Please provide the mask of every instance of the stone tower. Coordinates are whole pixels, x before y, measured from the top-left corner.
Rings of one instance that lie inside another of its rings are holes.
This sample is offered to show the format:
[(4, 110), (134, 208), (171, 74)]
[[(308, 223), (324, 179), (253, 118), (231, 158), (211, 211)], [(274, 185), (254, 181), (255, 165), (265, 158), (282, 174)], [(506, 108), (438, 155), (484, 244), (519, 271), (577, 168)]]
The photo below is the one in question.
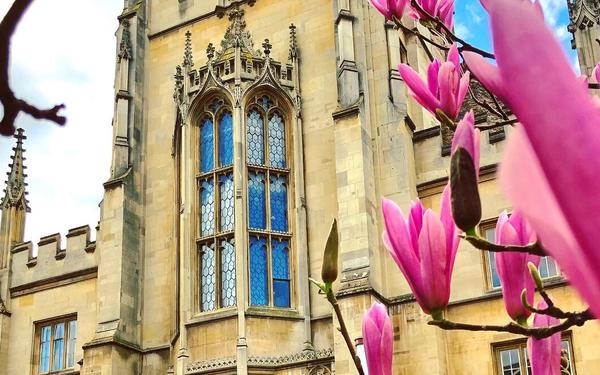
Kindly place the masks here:
[(570, 19), (570, 23), (567, 29), (572, 33), (573, 37), (571, 43), (572, 48), (577, 50), (578, 57), (581, 73), (590, 76), (594, 67), (600, 60), (600, 2), (597, 0), (567, 0)]

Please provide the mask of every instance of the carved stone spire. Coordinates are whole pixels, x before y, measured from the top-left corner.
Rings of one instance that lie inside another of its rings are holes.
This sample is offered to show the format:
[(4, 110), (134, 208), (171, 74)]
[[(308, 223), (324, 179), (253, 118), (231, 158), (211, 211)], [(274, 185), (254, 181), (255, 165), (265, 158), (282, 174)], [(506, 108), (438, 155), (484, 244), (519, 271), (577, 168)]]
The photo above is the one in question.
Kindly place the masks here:
[(189, 68), (193, 67), (194, 63), (193, 62), (192, 48), (191, 41), (191, 32), (188, 30), (185, 35), (185, 45), (183, 62), (182, 66), (189, 69)]
[(600, 40), (600, 0), (567, 0), (570, 22), (568, 26), (568, 31), (572, 33), (573, 37), (571, 41), (572, 48), (577, 50), (580, 69), (581, 73), (589, 76), (592, 72), (593, 68), (600, 59), (600, 45), (597, 40)]
[(297, 33), (296, 31), (297, 27), (292, 23), (289, 27), (290, 32), (289, 51), (289, 60), (292, 61), (298, 58), (298, 54)]
[(122, 32), (120, 44), (119, 48), (118, 59), (120, 61), (124, 59), (130, 60), (132, 56), (131, 47), (130, 35), (129, 28), (130, 25), (128, 20), (124, 19), (122, 22)]
[(13, 149), (14, 153), (11, 157), (12, 161), (9, 165), (11, 171), (7, 172), (8, 178), (6, 182), (5, 196), (2, 202), (2, 208), (5, 209), (10, 207), (25, 208), (29, 213), (30, 209), (26, 197), (26, 187), (24, 169), (26, 168), (24, 165), (24, 155), (23, 142), (26, 138), (23, 129), (19, 128), (15, 136), (17, 141), (16, 145)]

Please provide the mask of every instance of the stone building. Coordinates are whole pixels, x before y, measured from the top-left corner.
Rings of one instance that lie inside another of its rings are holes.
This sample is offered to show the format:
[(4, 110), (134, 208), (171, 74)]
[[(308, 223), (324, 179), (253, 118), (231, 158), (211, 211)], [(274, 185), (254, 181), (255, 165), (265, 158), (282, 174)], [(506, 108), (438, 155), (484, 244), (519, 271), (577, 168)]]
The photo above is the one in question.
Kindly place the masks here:
[[(378, 202), (383, 195), (406, 207), (416, 198), (437, 211), (449, 164), (446, 131), (408, 96), (395, 66), (402, 61), (424, 71), (429, 54), (412, 34), (402, 35), (369, 5), (368, 0), (125, 0), (118, 30), (111, 177), (106, 183), (94, 242), (88, 226), (68, 230), (65, 242), (58, 233), (43, 237), (36, 244), (22, 241), (27, 211), (23, 132), (18, 132), (3, 201), (0, 231), (0, 374), (164, 375), (169, 374), (356, 374), (329, 305), (309, 282), (309, 277), (319, 278), (324, 243), (332, 218), (339, 220), (342, 272), (335, 287), (352, 336), (360, 340), (362, 313), (376, 300), (387, 305), (395, 326), (394, 374), (517, 374), (525, 371), (524, 339), (510, 334), (443, 331), (430, 326), (381, 242), (382, 220)], [(457, 259), (447, 319), (465, 322), (507, 323), (493, 257), (462, 243)], [(480, 227), (482, 235), (493, 236), (494, 219), (510, 206), (494, 179), (508, 127), (482, 134), (482, 167), (480, 185), (485, 220)], [(565, 333), (564, 340), (574, 374), (595, 374), (600, 367), (599, 328), (594, 322)], [(578, 0), (570, 5), (573, 22), (571, 27), (586, 73), (599, 57), (594, 41), (598, 36), (598, 8), (592, 0)], [(561, 307), (577, 310), (584, 306), (549, 257), (539, 266), (552, 296)], [(406, 18), (408, 28), (422, 27)], [(478, 121), (489, 121), (485, 114), (478, 114)]]

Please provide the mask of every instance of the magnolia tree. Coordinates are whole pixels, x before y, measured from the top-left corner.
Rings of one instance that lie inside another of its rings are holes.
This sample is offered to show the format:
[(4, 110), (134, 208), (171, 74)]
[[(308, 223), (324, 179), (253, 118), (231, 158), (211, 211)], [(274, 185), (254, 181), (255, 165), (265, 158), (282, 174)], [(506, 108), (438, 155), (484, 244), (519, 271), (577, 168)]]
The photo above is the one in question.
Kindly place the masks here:
[[(568, 374), (566, 359), (561, 351), (561, 332), (600, 316), (600, 252), (597, 245), (600, 214), (600, 181), (597, 174), (600, 169), (600, 106), (597, 99), (589, 94), (587, 81), (576, 75), (558, 41), (545, 23), (539, 0), (480, 0), (490, 17), (494, 51), (490, 53), (475, 47), (453, 33), (453, 0), (370, 0), (373, 6), (399, 28), (444, 52), (445, 60), (431, 59), (425, 81), (408, 65), (402, 64), (397, 68), (415, 100), (435, 116), (442, 126), (453, 130), (449, 182), (442, 194), (439, 215), (418, 201), (412, 203), (406, 216), (394, 202), (383, 198), (381, 205), (385, 226), (382, 240), (407, 282), (423, 312), (431, 316), (429, 324), (447, 330), (498, 331), (528, 336), (529, 355), (533, 375), (555, 375)], [(506, 325), (479, 325), (446, 320), (443, 313), (448, 304), (455, 256), (461, 239), (482, 250), (494, 252), (508, 321)], [(499, 182), (515, 208), (511, 215), (505, 212), (497, 220), (495, 242), (489, 242), (479, 237), (475, 229), (481, 220), (481, 205), (478, 191), (480, 130), (506, 125), (513, 126), (499, 171)], [(393, 331), (385, 306), (376, 303), (365, 314), (363, 320), (363, 337), (369, 374), (392, 375)], [(553, 256), (569, 282), (590, 306), (586, 311), (570, 312), (556, 306), (546, 291), (537, 269), (541, 256)], [(344, 338), (360, 374), (363, 370), (341, 315), (332, 286), (337, 277), (337, 228), (334, 222), (325, 251), (321, 282), (315, 282), (333, 306)], [(477, 127), (472, 110), (460, 118), (459, 113), (468, 94), (473, 101), (503, 120)], [(469, 88), (470, 76), (474, 76), (491, 95), (489, 101), (477, 99)], [(427, 35), (403, 25), (400, 20), (405, 13), (416, 19), (430, 31)], [(596, 82), (600, 81), (600, 67), (594, 70)], [(536, 290), (540, 297), (538, 305), (534, 303)], [(560, 151), (560, 164), (555, 158)]]

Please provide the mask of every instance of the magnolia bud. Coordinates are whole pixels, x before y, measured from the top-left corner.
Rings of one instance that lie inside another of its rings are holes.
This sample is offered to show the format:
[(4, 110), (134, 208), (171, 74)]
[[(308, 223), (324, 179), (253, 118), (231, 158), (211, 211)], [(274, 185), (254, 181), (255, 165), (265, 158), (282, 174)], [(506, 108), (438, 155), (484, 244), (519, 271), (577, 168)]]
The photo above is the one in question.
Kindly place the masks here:
[(466, 149), (459, 147), (454, 152), (451, 159), (451, 176), (450, 174), (452, 213), (454, 220), (457, 226), (465, 232), (470, 232), (477, 226), (481, 219), (482, 212), (480, 198), (478, 190), (477, 174), (472, 157)]
[(325, 247), (322, 266), (322, 278), (323, 282), (331, 284), (337, 279), (338, 275), (338, 258), (339, 246), (337, 226), (337, 222), (334, 218)]
[(538, 291), (542, 291), (544, 289), (543, 282), (538, 270), (537, 266), (531, 262), (529, 262), (528, 265), (529, 271), (536, 285)]

